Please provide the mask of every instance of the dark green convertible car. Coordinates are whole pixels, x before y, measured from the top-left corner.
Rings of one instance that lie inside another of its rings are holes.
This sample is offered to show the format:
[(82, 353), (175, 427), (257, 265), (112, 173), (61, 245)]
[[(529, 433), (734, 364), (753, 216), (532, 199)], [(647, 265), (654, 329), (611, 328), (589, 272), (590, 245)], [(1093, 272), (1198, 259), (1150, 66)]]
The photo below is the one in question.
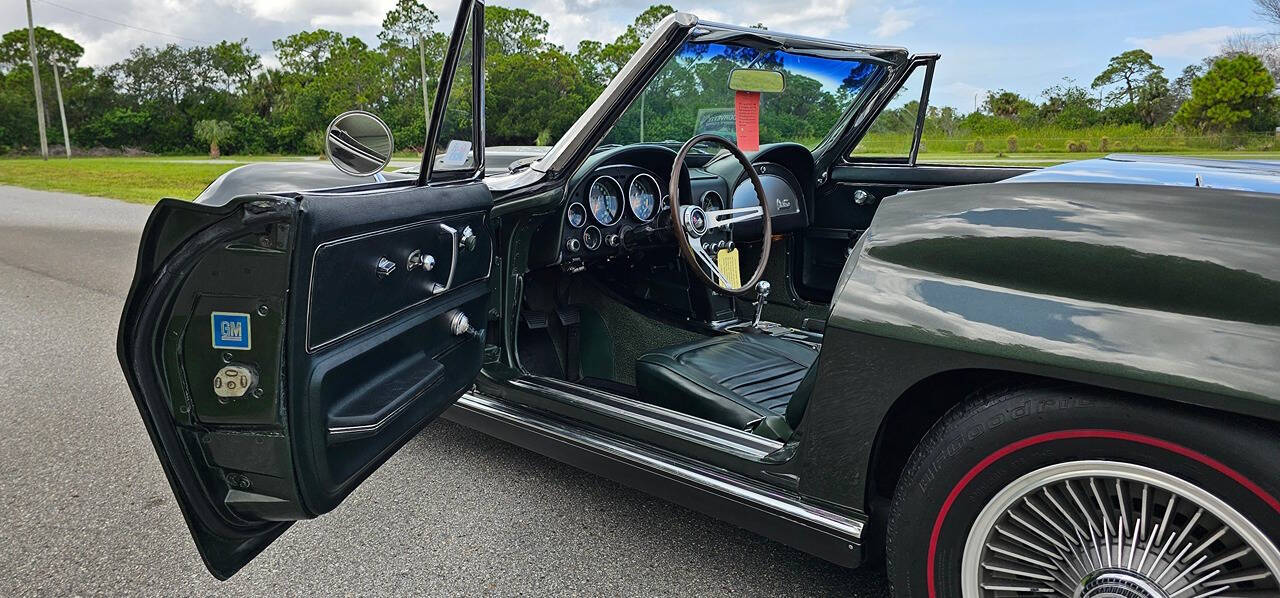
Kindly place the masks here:
[[(163, 200), (147, 224), (119, 335), (119, 360), (200, 554), (215, 577), (230, 577), (297, 521), (325, 515), (431, 420), (443, 417), (730, 522), (846, 567), (885, 562), (896, 596), (1197, 598), (1278, 596), (1280, 565), (1280, 164), (1116, 156), (1044, 169), (922, 165), (920, 134), (937, 56), (710, 23), (683, 12), (668, 17), (561, 140), (486, 174), (482, 3), (463, 1), (429, 123), (426, 157), (417, 171), (382, 174), (394, 144), (381, 120), (360, 111), (339, 116), (328, 131), (329, 155), (345, 175), (278, 165), (233, 170), (194, 203)], [(901, 158), (865, 158), (856, 148), (879, 114), (903, 93), (919, 103), (915, 140)], [(687, 125), (687, 140), (645, 139), (646, 121)], [(802, 139), (778, 138), (786, 119), (814, 133)]]

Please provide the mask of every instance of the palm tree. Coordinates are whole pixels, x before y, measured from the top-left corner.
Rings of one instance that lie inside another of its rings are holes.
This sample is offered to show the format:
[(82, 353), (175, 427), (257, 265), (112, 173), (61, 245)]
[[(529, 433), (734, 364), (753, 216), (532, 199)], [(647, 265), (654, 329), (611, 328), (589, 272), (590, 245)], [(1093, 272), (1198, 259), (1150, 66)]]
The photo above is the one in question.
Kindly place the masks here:
[(225, 121), (210, 120), (198, 121), (194, 127), (194, 135), (196, 139), (210, 144), (209, 157), (215, 159), (220, 157), (219, 143), (226, 142), (232, 137), (234, 132), (230, 124)]

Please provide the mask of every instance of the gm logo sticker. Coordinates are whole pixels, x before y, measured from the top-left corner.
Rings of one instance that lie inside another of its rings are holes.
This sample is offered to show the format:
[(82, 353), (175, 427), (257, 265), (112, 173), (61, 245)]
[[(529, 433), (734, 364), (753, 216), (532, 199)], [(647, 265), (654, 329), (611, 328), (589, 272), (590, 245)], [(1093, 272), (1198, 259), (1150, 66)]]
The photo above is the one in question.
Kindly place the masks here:
[(251, 349), (250, 315), (246, 313), (212, 312), (211, 316), (212, 336), (212, 346), (216, 349), (226, 349), (247, 350)]

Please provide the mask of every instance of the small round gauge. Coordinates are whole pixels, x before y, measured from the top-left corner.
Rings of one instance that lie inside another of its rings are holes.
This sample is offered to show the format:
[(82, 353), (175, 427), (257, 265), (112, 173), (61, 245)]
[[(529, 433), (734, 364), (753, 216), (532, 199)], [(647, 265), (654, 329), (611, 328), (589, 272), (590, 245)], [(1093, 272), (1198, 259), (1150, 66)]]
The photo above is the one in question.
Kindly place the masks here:
[(609, 226), (617, 222), (621, 215), (622, 205), (622, 188), (615, 178), (607, 176), (601, 176), (593, 181), (588, 192), (588, 206), (593, 217), (601, 226)]
[(587, 226), (583, 233), (583, 245), (588, 250), (595, 250), (601, 247), (602, 239), (602, 233), (596, 226), (592, 225), (593, 226)]
[(628, 189), (628, 200), (630, 209), (634, 217), (643, 222), (650, 222), (658, 211), (658, 200), (660, 192), (657, 182), (652, 176), (642, 173), (633, 178)]
[(575, 202), (569, 205), (567, 212), (567, 216), (568, 224), (573, 228), (580, 228), (585, 224), (587, 216), (586, 208), (580, 202)]
[(706, 211), (721, 210), (725, 207), (723, 198), (719, 193), (713, 190), (709, 190), (702, 195), (699, 202), (701, 207)]

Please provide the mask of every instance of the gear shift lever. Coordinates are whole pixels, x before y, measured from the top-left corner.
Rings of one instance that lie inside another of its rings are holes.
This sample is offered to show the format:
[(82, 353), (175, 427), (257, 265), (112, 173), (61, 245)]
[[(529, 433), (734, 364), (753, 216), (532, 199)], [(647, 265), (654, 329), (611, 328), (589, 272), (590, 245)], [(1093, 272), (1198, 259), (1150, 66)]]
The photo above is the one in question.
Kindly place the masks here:
[(758, 282), (755, 288), (757, 292), (757, 299), (755, 303), (755, 311), (752, 323), (750, 328), (757, 328), (760, 324), (764, 308), (771, 289), (770, 283), (762, 280)]

